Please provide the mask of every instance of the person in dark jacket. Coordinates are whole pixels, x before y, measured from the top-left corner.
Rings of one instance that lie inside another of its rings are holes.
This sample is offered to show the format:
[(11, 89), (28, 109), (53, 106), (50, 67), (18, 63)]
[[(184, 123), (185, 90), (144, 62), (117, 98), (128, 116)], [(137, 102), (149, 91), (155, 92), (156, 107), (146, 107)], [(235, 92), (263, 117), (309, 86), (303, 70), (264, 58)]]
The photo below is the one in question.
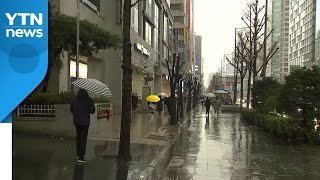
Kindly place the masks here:
[(81, 163), (86, 162), (84, 156), (85, 156), (87, 140), (89, 125), (90, 127), (90, 114), (94, 114), (95, 112), (95, 107), (92, 98), (90, 98), (87, 91), (83, 89), (79, 89), (76, 96), (73, 100), (70, 106), (70, 111), (72, 112), (73, 116), (73, 122), (76, 128), (77, 138), (77, 149), (78, 163)]
[(163, 109), (163, 102), (162, 98), (159, 99), (161, 100), (157, 102), (157, 110), (159, 113), (160, 116)]
[(209, 114), (210, 110), (211, 102), (210, 98), (208, 98), (205, 100), (206, 114), (209, 119)]

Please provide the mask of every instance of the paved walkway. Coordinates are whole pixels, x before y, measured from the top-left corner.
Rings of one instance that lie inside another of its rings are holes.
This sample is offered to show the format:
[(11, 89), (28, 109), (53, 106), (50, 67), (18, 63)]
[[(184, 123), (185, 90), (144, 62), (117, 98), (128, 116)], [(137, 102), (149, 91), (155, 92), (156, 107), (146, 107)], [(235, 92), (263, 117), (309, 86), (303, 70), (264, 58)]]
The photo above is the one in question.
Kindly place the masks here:
[(105, 120), (110, 126), (109, 130), (90, 136), (88, 139), (86, 158), (88, 162), (81, 166), (76, 165), (76, 144), (74, 139), (49, 136), (42, 136), (23, 133), (13, 133), (13, 180), (99, 180), (112, 179), (136, 179), (154, 158), (158, 156), (170, 139), (172, 132), (168, 128), (164, 128), (168, 120), (168, 115), (163, 115), (159, 116), (158, 114), (150, 115), (144, 112), (134, 112), (133, 115), (131, 129), (131, 154), (133, 158), (133, 162), (127, 163), (119, 162), (111, 156), (118, 153), (118, 145), (120, 129), (120, 117), (115, 117), (111, 120)]
[(244, 122), (240, 121), (239, 114), (220, 114), (217, 118), (212, 115), (207, 121), (204, 113), (204, 109), (201, 109), (181, 133), (176, 141), (164, 157), (153, 170), (152, 175), (149, 179), (176, 179), (187, 180), (191, 179), (198, 180), (217, 180), (221, 179), (230, 180), (264, 179), (307, 180), (320, 180), (320, 150), (319, 146), (315, 147), (304, 145), (295, 146), (286, 144), (257, 128), (250, 126)]

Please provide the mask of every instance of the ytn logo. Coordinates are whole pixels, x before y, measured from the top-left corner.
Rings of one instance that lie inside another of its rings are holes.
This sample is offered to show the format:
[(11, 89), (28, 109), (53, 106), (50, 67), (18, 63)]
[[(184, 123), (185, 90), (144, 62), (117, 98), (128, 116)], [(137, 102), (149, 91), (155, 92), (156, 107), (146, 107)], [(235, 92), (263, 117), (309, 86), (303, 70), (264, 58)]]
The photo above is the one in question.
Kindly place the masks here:
[(8, 13), (5, 13), (6, 16), (8, 20), (8, 26), (4, 27), (6, 28), (6, 37), (10, 37), (13, 38), (17, 37), (18, 38), (31, 37), (31, 38), (35, 37), (39, 38), (43, 37), (42, 27), (43, 23), (43, 14), (41, 13), (36, 14), (34, 13), (16, 13), (12, 14)]

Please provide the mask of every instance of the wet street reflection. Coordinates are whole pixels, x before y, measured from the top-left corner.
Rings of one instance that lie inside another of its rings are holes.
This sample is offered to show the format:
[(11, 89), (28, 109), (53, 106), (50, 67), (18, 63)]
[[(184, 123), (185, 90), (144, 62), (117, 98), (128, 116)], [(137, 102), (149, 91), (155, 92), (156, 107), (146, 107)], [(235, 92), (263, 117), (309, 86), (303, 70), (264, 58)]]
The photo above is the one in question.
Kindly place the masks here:
[[(320, 151), (319, 147), (307, 145), (289, 145), (255, 127), (249, 125), (245, 122), (240, 120), (239, 114), (225, 114), (214, 115), (211, 111), (210, 118), (206, 118), (204, 108), (200, 109), (182, 131), (177, 140), (166, 155), (155, 168), (150, 179), (179, 179), (183, 180), (188, 179), (210, 180), (221, 179), (243, 180), (250, 179), (286, 179), (290, 180), (295, 179), (320, 179)], [(173, 159), (182, 158), (184, 162), (178, 166), (172, 166)]]

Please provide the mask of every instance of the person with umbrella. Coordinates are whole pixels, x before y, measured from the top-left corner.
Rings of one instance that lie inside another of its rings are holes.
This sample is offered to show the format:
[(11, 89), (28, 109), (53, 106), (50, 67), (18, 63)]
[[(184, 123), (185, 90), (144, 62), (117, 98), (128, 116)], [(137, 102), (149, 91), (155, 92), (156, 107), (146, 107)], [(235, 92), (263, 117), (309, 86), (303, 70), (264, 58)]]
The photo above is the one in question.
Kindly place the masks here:
[(149, 111), (150, 114), (153, 114), (153, 110), (155, 110), (157, 105), (157, 102), (161, 101), (159, 100), (161, 99), (157, 96), (155, 95), (151, 95), (147, 97), (146, 100), (148, 101), (147, 104)]
[(87, 78), (82, 79), (78, 79), (71, 84), (79, 88), (80, 88), (77, 93), (76, 97), (72, 101), (70, 106), (70, 110), (73, 115), (73, 121), (76, 128), (77, 138), (77, 147), (78, 163), (86, 162), (85, 158), (86, 147), (87, 141), (88, 131), (90, 124), (90, 114), (95, 114), (95, 108), (93, 100), (90, 97), (87, 91), (103, 96), (108, 97), (112, 97), (112, 92), (107, 86), (107, 85), (95, 79)]
[(206, 112), (207, 118), (209, 118), (209, 114), (210, 110), (211, 102), (210, 98), (206, 98), (205, 102)]
[(79, 89), (76, 96), (72, 101), (70, 107), (70, 111), (72, 112), (73, 116), (73, 122), (76, 128), (77, 140), (77, 149), (78, 163), (82, 163), (86, 162), (85, 158), (84, 158), (86, 151), (87, 140), (89, 125), (90, 127), (90, 114), (94, 114), (95, 112), (95, 107), (92, 98), (90, 98), (87, 91), (83, 89)]

